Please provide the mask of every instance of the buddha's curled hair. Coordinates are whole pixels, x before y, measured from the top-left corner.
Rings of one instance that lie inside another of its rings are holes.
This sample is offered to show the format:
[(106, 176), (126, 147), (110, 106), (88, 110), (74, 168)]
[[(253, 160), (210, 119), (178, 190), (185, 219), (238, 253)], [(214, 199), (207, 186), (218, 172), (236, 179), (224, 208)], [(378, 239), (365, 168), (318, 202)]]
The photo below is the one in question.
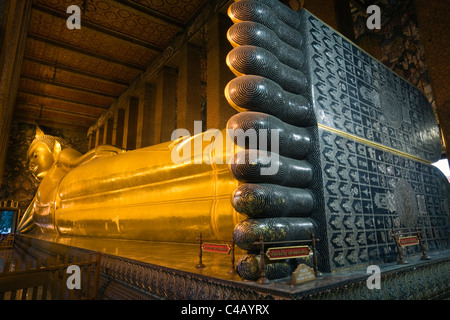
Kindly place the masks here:
[(70, 148), (72, 147), (67, 141), (62, 138), (50, 135), (44, 134), (42, 130), (37, 125), (36, 127), (36, 133), (35, 138), (30, 145), (28, 149), (28, 153), (32, 150), (37, 143), (42, 143), (46, 144), (51, 152), (53, 152), (55, 141), (59, 142), (61, 146), (61, 149)]

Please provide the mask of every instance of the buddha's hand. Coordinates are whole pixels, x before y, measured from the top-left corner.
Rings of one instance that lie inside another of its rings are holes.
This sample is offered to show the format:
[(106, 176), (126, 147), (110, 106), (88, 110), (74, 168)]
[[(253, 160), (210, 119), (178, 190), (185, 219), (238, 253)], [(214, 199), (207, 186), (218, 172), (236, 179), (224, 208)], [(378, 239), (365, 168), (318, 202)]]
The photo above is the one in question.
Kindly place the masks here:
[(127, 151), (125, 150), (114, 146), (108, 145), (102, 145), (95, 148), (95, 156), (98, 157), (106, 156), (110, 155), (114, 155), (124, 153)]

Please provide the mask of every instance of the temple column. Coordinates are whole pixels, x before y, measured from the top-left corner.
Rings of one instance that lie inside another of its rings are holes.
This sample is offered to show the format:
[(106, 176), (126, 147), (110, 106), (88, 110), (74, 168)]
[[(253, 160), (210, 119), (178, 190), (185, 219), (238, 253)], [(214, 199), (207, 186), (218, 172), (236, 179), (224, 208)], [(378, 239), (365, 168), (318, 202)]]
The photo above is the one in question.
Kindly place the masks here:
[(14, 107), (18, 89), (20, 77), (20, 72), (24, 54), (26, 38), (31, 14), (31, 6), (33, 1), (29, 0), (18, 0), (16, 1), (2, 1), (0, 4), (0, 53), (0, 82), (2, 85), (0, 87), (0, 186), (2, 181), (4, 167), (7, 153)]
[(93, 137), (94, 135), (92, 132), (88, 137), (88, 150), (89, 150), (93, 149), (94, 145), (95, 141), (94, 143), (95, 138)]
[(156, 86), (150, 83), (146, 83), (144, 87), (143, 94), (143, 98), (139, 102), (140, 120), (142, 124), (141, 141), (141, 147), (150, 146), (154, 144), (154, 129), (156, 106)]
[(137, 113), (136, 134), (136, 144), (135, 148), (137, 149), (142, 148), (142, 141), (143, 121), (143, 108), (144, 92), (144, 88), (142, 88), (142, 89), (138, 91), (138, 98), (139, 96), (137, 103)]
[(97, 131), (96, 129), (95, 142), (95, 147), (99, 146), (100, 145), (105, 144), (103, 143), (104, 133), (104, 125), (102, 125)]
[(231, 20), (227, 17), (218, 13), (208, 21), (207, 26), (207, 88), (206, 129), (221, 129), (225, 128), (227, 122), (230, 117), (237, 112), (228, 104), (224, 94), (224, 90), (228, 82), (235, 77), (226, 64), (226, 56), (233, 49), (228, 41), (226, 35), (227, 31), (232, 24)]
[(154, 145), (163, 142), (170, 141), (172, 133), (176, 128), (176, 108), (177, 110), (176, 101), (176, 86), (177, 74), (175, 69), (167, 67), (163, 67), (158, 74), (156, 93), (156, 102), (154, 128)]
[(95, 149), (98, 145), (99, 135), (99, 129), (97, 129), (94, 134), (95, 134), (94, 137), (94, 147)]
[(202, 119), (201, 114), (201, 75), (200, 54), (200, 50), (192, 44), (187, 43), (180, 49), (180, 59), (178, 73), (177, 109), (177, 128), (187, 129), (192, 135), (194, 128), (194, 121), (199, 121)]
[(114, 124), (114, 120), (113, 119), (109, 119), (105, 122), (104, 139), (104, 144), (112, 145), (112, 136)]
[(121, 108), (119, 108), (116, 113), (114, 117), (114, 125), (112, 137), (112, 145), (122, 148), (123, 146), (124, 126), (125, 114), (125, 110)]
[(125, 112), (125, 127), (124, 132), (123, 147), (129, 150), (136, 149), (137, 131), (138, 116), (138, 112), (139, 98), (135, 97), (130, 97), (129, 105)]

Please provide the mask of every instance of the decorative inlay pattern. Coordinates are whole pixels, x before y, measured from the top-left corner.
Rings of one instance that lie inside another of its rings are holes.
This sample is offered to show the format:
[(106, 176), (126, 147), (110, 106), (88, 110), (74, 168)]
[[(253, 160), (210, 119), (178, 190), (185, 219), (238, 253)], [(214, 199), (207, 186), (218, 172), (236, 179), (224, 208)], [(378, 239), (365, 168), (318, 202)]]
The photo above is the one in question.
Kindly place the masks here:
[(316, 116), (319, 123), (342, 131), (386, 146), (431, 162), (437, 161), (440, 157), (441, 150), (440, 139), (440, 133), (434, 113), (427, 99), (421, 92), (346, 39), (311, 15), (304, 14), (304, 30), (308, 44), (305, 49), (309, 51), (309, 60)]
[[(285, 123), (277, 126), (282, 130), (288, 124), (310, 130), (311, 146), (304, 160), (310, 164), (314, 177), (307, 187), (314, 195), (315, 205), (309, 217), (317, 223), (316, 234), (322, 240), (318, 243), (319, 269), (327, 272), (333, 270), (395, 260), (396, 248), (394, 240), (390, 238), (389, 231), (400, 228), (419, 229), (428, 250), (441, 250), (448, 246), (450, 186), (443, 174), (430, 164), (440, 158), (441, 149), (439, 128), (432, 109), (424, 95), (418, 90), (305, 10), (294, 12), (275, 0), (250, 0), (233, 3), (227, 12), (235, 24), (228, 30), (227, 37), (234, 48), (227, 57), (227, 64), (238, 77), (229, 82), (225, 90), (225, 96), (232, 107), (241, 112), (236, 119), (244, 113), (257, 119), (270, 115)], [(232, 205), (242, 213), (258, 211), (277, 219), (290, 217), (292, 209), (286, 206), (287, 192), (276, 193), (280, 201), (276, 205), (272, 199), (276, 199), (266, 186), (255, 188), (260, 184), (279, 184), (278, 180), (263, 176), (255, 179), (259, 163), (254, 163), (255, 174), (238, 174), (231, 168), (234, 175), (243, 185), (233, 193)], [(305, 192), (298, 177), (293, 185), (289, 185), (298, 196)], [(269, 229), (273, 234), (285, 232), (273, 224)], [(420, 251), (419, 246), (411, 246), (404, 250), (411, 252)], [(292, 68), (294, 76), (287, 78), (282, 75)], [(270, 210), (262, 209), (265, 200), (270, 200)], [(258, 268), (258, 264), (252, 265), (246, 262), (245, 268)], [(280, 140), (280, 145), (289, 145), (286, 140)], [(244, 228), (242, 233), (252, 233)]]
[[(332, 269), (368, 263), (372, 261), (395, 260), (396, 253), (395, 244), (388, 234), (391, 229), (418, 227), (422, 231), (424, 240), (430, 250), (445, 248), (448, 244), (447, 226), (445, 221), (448, 217), (448, 206), (450, 199), (450, 189), (447, 181), (441, 172), (432, 166), (383, 151), (320, 129), (321, 158), (323, 169), (325, 212), (327, 219), (327, 231), (329, 239), (330, 262)], [(407, 247), (408, 252), (420, 252), (420, 247)]]

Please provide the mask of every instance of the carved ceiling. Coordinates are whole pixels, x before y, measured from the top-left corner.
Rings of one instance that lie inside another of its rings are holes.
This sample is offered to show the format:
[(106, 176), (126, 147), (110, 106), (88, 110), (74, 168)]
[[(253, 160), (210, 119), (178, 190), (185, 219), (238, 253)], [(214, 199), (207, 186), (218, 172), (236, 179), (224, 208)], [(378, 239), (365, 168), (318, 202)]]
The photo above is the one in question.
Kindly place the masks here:
[[(153, 59), (157, 58), (171, 39), (182, 31), (207, 0), (34, 0), (33, 4), (19, 91), (16, 105), (15, 116), (17, 120), (55, 127), (66, 127), (86, 129), (129, 87), (133, 80), (141, 74)], [(69, 29), (66, 23), (71, 14), (65, 12), (70, 5), (78, 5), (81, 10), (81, 29)]]

